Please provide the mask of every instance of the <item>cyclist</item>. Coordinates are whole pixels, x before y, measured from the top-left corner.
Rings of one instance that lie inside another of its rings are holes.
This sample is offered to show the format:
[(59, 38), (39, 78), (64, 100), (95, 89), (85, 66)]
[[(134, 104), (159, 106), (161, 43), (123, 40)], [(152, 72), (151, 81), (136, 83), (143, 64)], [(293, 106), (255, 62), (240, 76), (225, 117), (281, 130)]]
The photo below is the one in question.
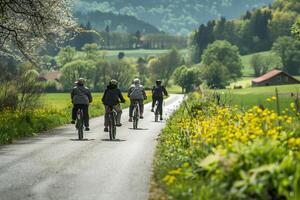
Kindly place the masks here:
[(72, 115), (72, 119), (71, 123), (74, 124), (75, 124), (76, 116), (78, 109), (82, 109), (83, 113), (83, 118), (85, 129), (85, 131), (89, 131), (89, 114), (88, 109), (89, 105), (92, 101), (92, 96), (90, 90), (86, 87), (84, 85), (85, 83), (85, 79), (81, 78), (80, 78), (75, 82), (76, 86), (72, 89), (71, 94), (71, 99), (73, 104)]
[(120, 102), (125, 103), (125, 100), (119, 88), (118, 87), (118, 81), (112, 79), (106, 89), (102, 98), (102, 101), (105, 107), (105, 114), (104, 127), (105, 125), (104, 131), (106, 132), (110, 131), (108, 129), (109, 122), (108, 115), (111, 110), (111, 106), (117, 113), (116, 120), (116, 126), (122, 126), (121, 121), (122, 110), (121, 107)]
[(154, 107), (157, 101), (158, 103), (158, 110), (160, 114), (160, 120), (163, 120), (163, 95), (168, 96), (168, 93), (165, 87), (163, 85), (162, 87), (162, 82), (161, 80), (157, 80), (156, 82), (156, 86), (153, 87), (152, 92), (152, 107), (151, 111), (154, 112)]
[(134, 107), (134, 103), (137, 102), (138, 102), (140, 109), (140, 118), (143, 119), (144, 106), (143, 101), (147, 98), (143, 85), (140, 84), (140, 80), (137, 78), (133, 80), (133, 84), (130, 87), (128, 92), (128, 96), (130, 99), (129, 119), (129, 122), (132, 122), (133, 111)]

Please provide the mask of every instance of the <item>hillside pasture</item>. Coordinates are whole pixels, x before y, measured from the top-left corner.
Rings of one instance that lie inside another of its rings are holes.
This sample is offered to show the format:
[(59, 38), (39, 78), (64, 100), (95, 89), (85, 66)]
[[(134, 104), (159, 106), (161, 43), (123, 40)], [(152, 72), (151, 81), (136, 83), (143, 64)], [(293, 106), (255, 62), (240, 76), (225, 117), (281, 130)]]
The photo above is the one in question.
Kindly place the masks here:
[(234, 89), (214, 90), (221, 95), (221, 100), (224, 104), (233, 106), (237, 105), (243, 108), (247, 109), (252, 107), (261, 105), (268, 108), (272, 109), (276, 109), (276, 101), (267, 101), (267, 99), (270, 99), (275, 96), (275, 88), (279, 89), (278, 90), (279, 96), (279, 101), (281, 110), (289, 107), (290, 103), (294, 101), (290, 94), (292, 93), (296, 94), (299, 93), (300, 98), (300, 83), (295, 85), (272, 86), (264, 87), (255, 87), (240, 89)]

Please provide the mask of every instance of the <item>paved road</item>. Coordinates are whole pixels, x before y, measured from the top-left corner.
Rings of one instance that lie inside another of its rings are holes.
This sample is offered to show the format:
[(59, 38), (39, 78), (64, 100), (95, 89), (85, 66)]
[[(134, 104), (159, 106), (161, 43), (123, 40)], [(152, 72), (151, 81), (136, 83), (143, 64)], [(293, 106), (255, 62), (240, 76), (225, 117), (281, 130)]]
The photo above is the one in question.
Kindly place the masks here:
[[(151, 174), (151, 168), (156, 141), (157, 136), (166, 123), (162, 122), (157, 123), (153, 122), (153, 113), (149, 113), (150, 105), (145, 106), (145, 119), (140, 122), (141, 130), (131, 130), (132, 123), (127, 122), (128, 109), (123, 111), (123, 127), (117, 129), (117, 138), (120, 140), (112, 142), (108, 140), (108, 134), (103, 132), (103, 117), (96, 118), (91, 120), (91, 132), (85, 135), (87, 141), (78, 141), (75, 129), (72, 125), (67, 125), (53, 130), (40, 136), (20, 141), (15, 144), (0, 147), (0, 199), (3, 200), (51, 199), (56, 200), (121, 200), (144, 200), (148, 199), (149, 182)], [(169, 115), (179, 104), (183, 97), (180, 95), (173, 95), (166, 100), (165, 115)]]

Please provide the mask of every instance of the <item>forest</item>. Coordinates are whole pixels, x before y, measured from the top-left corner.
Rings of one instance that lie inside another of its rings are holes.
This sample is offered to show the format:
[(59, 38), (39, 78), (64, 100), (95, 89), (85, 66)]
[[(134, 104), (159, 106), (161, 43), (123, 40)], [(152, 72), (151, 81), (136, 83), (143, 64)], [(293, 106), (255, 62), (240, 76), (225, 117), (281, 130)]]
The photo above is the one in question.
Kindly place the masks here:
[(274, 0), (215, 0), (211, 1), (205, 0), (189, 0), (185, 1), (177, 0), (174, 1), (170, 0), (159, 1), (155, 0), (144, 0), (140, 1), (134, 0), (127, 1), (117, 0), (108, 1), (92, 0), (81, 0), (76, 3), (74, 10), (86, 13), (92, 11), (112, 12), (118, 14), (124, 14), (134, 16), (144, 21), (152, 24), (159, 28), (162, 31), (174, 34), (180, 34), (187, 35), (191, 30), (196, 28), (200, 24), (205, 23), (210, 20), (223, 16), (229, 19), (232, 19), (240, 16), (240, 15), (248, 10), (270, 4)]

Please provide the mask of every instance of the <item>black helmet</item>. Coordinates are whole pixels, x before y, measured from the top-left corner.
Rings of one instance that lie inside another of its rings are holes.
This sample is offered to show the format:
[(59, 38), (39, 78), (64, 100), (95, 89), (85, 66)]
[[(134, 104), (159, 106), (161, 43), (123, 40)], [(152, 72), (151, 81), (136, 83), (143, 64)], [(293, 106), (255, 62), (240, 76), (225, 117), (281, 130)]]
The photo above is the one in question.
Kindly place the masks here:
[(161, 85), (162, 81), (160, 80), (156, 80), (156, 84), (159, 85)]
[(113, 79), (111, 80), (110, 80), (109, 84), (112, 85), (116, 85), (117, 86), (118, 85), (118, 81), (114, 79)]

